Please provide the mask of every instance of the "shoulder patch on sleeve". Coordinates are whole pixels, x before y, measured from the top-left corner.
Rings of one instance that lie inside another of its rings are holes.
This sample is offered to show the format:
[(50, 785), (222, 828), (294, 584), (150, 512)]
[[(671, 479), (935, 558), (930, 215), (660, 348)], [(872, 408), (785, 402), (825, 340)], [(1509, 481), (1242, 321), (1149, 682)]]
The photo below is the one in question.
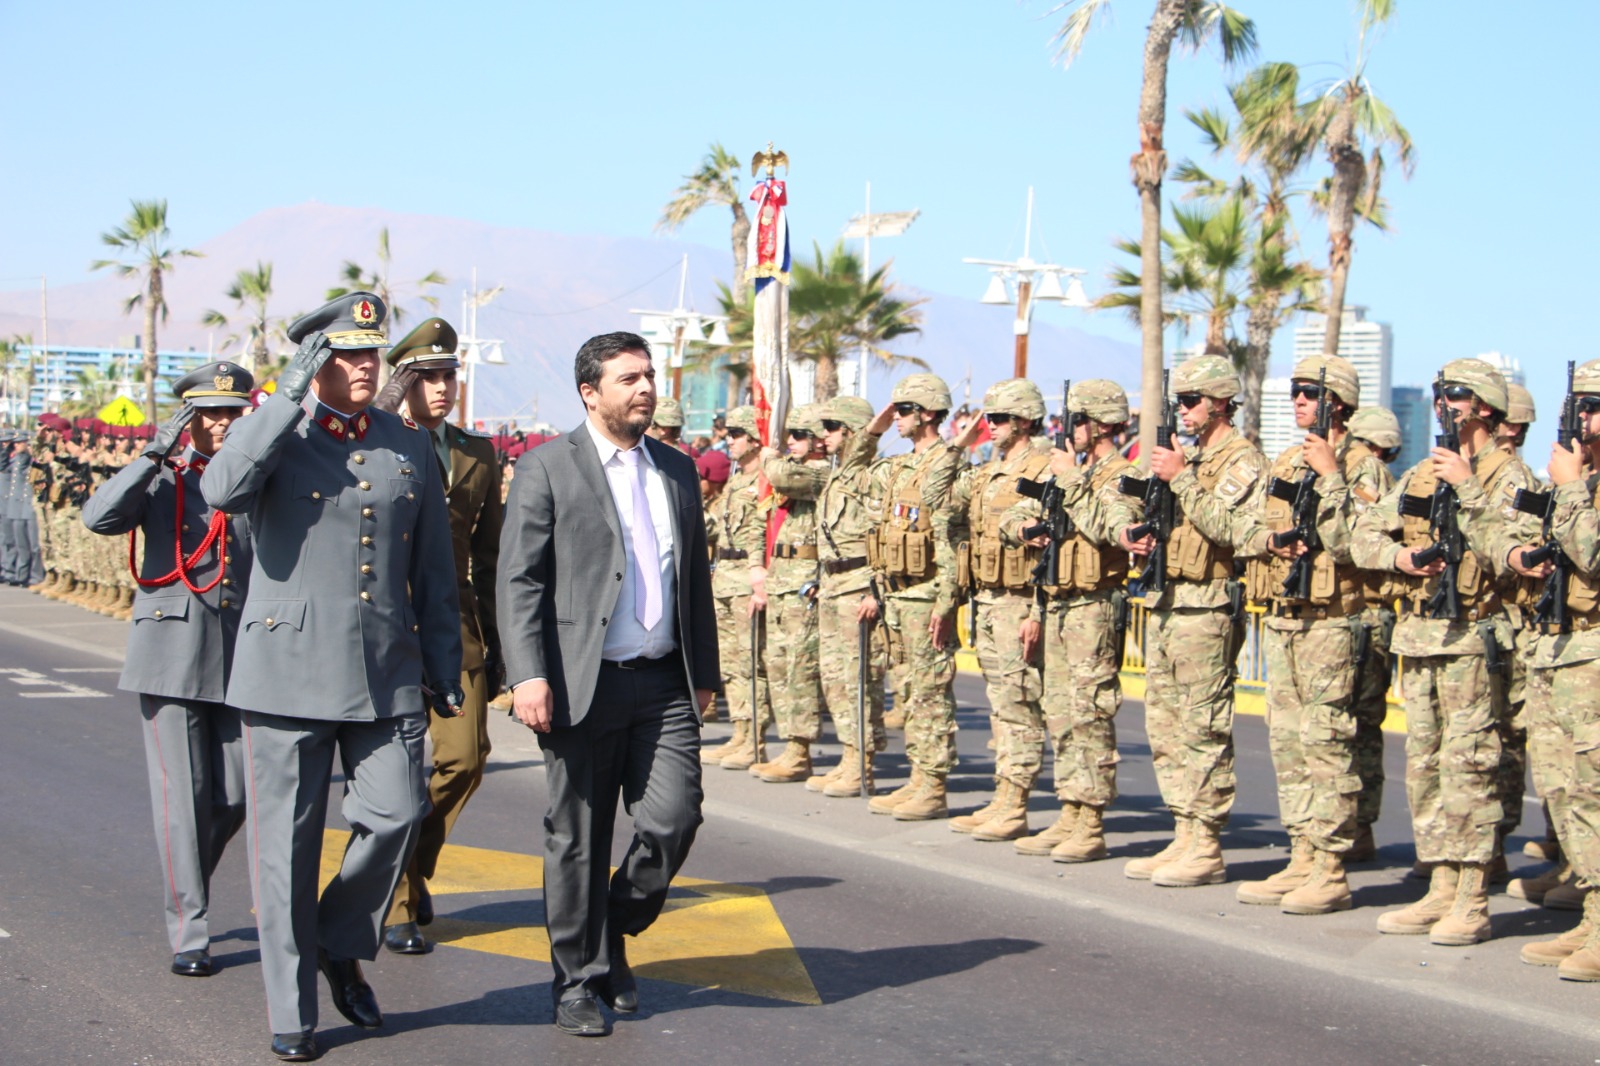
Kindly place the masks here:
[(407, 415), (402, 414), (400, 417), (404, 425), (408, 428), (414, 430), (420, 430), (420, 426), (411, 418)]

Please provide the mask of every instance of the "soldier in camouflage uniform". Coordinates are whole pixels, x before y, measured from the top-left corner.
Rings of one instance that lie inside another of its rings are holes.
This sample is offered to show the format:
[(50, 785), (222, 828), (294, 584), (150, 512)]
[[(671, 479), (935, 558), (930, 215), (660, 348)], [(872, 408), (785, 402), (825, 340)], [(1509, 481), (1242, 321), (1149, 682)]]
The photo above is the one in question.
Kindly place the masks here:
[[(1504, 604), (1516, 576), (1511, 549), (1536, 537), (1538, 521), (1511, 509), (1515, 491), (1533, 486), (1532, 474), (1518, 459), (1493, 445), (1493, 431), (1508, 407), (1504, 379), (1498, 371), (1479, 359), (1448, 362), (1436, 383), (1435, 411), (1459, 429), (1461, 452), (1441, 448), (1401, 476), (1392, 490), (1358, 519), (1351, 550), (1358, 566), (1393, 573), (1403, 595), (1392, 650), (1403, 658), (1403, 688), (1407, 718), (1407, 789), (1418, 861), (1432, 864), (1429, 894), (1415, 904), (1379, 917), (1380, 932), (1427, 935), (1441, 946), (1471, 945), (1490, 937), (1486, 878), (1497, 847), (1497, 826), (1502, 817), (1499, 772), (1506, 677), (1490, 668), (1490, 658), (1503, 661), (1511, 650), (1511, 631)], [(1428, 518), (1402, 514), (1402, 497), (1411, 497), (1408, 509), (1425, 512), (1441, 480), (1454, 487), (1465, 546), (1457, 577), (1460, 606), (1457, 619), (1435, 618), (1429, 604), (1445, 566), (1441, 558), (1419, 567), (1414, 556), (1435, 543)]]
[[(734, 469), (714, 508), (717, 533), (713, 580), (724, 691), (734, 732), (728, 743), (702, 751), (702, 762), (743, 771), (765, 758), (763, 735), (773, 717), (766, 673), (760, 656), (765, 637), (767, 524), (771, 501), (762, 495), (758, 412), (749, 405), (733, 409), (726, 417)], [(751, 708), (752, 672), (757, 708)], [(752, 625), (756, 631), (754, 657), (752, 653)]]
[(819, 581), (815, 502), (828, 478), (829, 464), (814, 453), (822, 431), (817, 403), (796, 408), (788, 418), (786, 455), (771, 447), (762, 450), (762, 469), (774, 493), (770, 557), (766, 578), (768, 638), (764, 655), (778, 735), (785, 741), (785, 750), (775, 760), (753, 764), (749, 772), (768, 783), (805, 782), (812, 774), (810, 746), (821, 737), (821, 690), (816, 603)]
[(950, 828), (981, 841), (1013, 840), (1028, 834), (1027, 802), (1042, 767), (1046, 736), (1037, 637), (1025, 648), (1020, 631), (1034, 609), (1033, 571), (1041, 551), (1002, 537), (1001, 519), (1021, 498), (1017, 487), (1019, 479), (1037, 482), (1045, 476), (1050, 460), (1049, 441), (1036, 435), (1045, 418), (1044, 401), (1036, 384), (1021, 378), (996, 383), (984, 396), (982, 415), (991, 427), (993, 454), (986, 463), (962, 468), (953, 488), (949, 506), (935, 517), (935, 548), (941, 572), (956, 578), (941, 585), (935, 612), (954, 613), (959, 598), (971, 596), (973, 641), (986, 686), (995, 751), (995, 793), (991, 800), (977, 811), (951, 819)]
[[(1583, 919), (1577, 927), (1552, 941), (1530, 943), (1521, 950), (1522, 961), (1538, 965), (1558, 965), (1562, 979), (1600, 982), (1600, 893), (1592, 890), (1600, 884), (1600, 509), (1600, 363), (1593, 359), (1576, 368), (1573, 384), (1581, 434), (1580, 441), (1559, 441), (1552, 446), (1548, 469), (1555, 501), (1551, 534), (1572, 566), (1567, 579), (1567, 626), (1558, 628), (1554, 623), (1529, 625), (1537, 634), (1530, 662), (1529, 704), (1539, 703), (1543, 713), (1530, 717), (1530, 753), (1538, 785), (1555, 822), (1562, 856), (1570, 864), (1582, 890)], [(1531, 550), (1537, 543), (1530, 541), (1521, 550)]]
[(45, 580), (33, 590), (45, 596), (60, 582), (60, 574), (54, 567), (55, 551), (52, 526), (51, 481), (52, 475), (51, 462), (59, 433), (58, 429), (45, 418), (40, 418), (38, 430), (30, 447), (34, 496), (33, 504), (38, 531), (41, 560), (45, 569)]
[[(1281, 819), (1292, 844), (1288, 867), (1263, 880), (1240, 884), (1236, 897), (1243, 903), (1278, 906), (1289, 914), (1327, 914), (1353, 905), (1343, 859), (1356, 838), (1360, 777), (1356, 769), (1354, 700), (1365, 597), (1363, 576), (1352, 564), (1348, 546), (1357, 497), (1376, 503), (1391, 481), (1380, 460), (1350, 438), (1345, 425), (1361, 400), (1357, 370), (1344, 358), (1316, 356), (1300, 361), (1293, 370), (1290, 389), (1296, 425), (1308, 433), (1276, 459), (1262, 509), (1244, 514), (1247, 595), (1266, 610), (1264, 633), (1268, 735), (1277, 781)], [(1296, 528), (1301, 494), (1314, 501), (1309, 529)], [(1329, 404), (1329, 429), (1325, 438), (1315, 432), (1319, 404)]]
[[(1491, 873), (1491, 883), (1507, 880), (1508, 875), (1503, 850), (1504, 841), (1520, 826), (1528, 771), (1528, 730), (1525, 718), (1527, 662), (1537, 635), (1532, 628), (1532, 607), (1542, 590), (1542, 582), (1530, 579), (1519, 583), (1518, 596), (1508, 601), (1508, 615), (1512, 624), (1514, 649), (1510, 659), (1510, 678), (1507, 688), (1508, 711), (1502, 730), (1502, 757), (1500, 770), (1503, 816), (1499, 826), (1499, 844)], [(1523, 385), (1507, 382), (1508, 409), (1505, 420), (1496, 429), (1496, 445), (1519, 459), (1529, 426), (1537, 419), (1533, 397)]]
[[(1014, 843), (1020, 854), (1048, 856), (1059, 862), (1086, 862), (1106, 857), (1103, 814), (1116, 795), (1117, 751), (1114, 718), (1121, 705), (1120, 673), (1126, 625), (1128, 553), (1116, 543), (1118, 533), (1141, 518), (1138, 502), (1116, 490), (1120, 476), (1138, 473), (1114, 443), (1130, 419), (1126, 392), (1109, 380), (1088, 380), (1073, 384), (1067, 406), (1075, 420), (1068, 447), (1052, 452), (1050, 472), (1063, 492), (1062, 504), (1069, 521), (1068, 539), (1053, 548), (1042, 534), (1028, 543), (1058, 553), (1058, 586), (1040, 589), (1040, 614), (1022, 624), (1021, 635), (1025, 648), (1042, 643), (1043, 711), (1053, 750), (1055, 786), (1063, 810), (1051, 827)], [(1009, 544), (1021, 543), (1023, 532), (1046, 517), (1037, 499), (1022, 498), (1002, 518), (1002, 532)]]
[[(1366, 656), (1359, 664), (1352, 710), (1357, 724), (1354, 745), (1356, 771), (1362, 781), (1357, 806), (1357, 829), (1355, 839), (1345, 857), (1347, 864), (1368, 861), (1377, 856), (1373, 828), (1379, 817), (1385, 783), (1383, 726), (1388, 714), (1388, 698), (1392, 677), (1391, 642), (1396, 619), (1388, 576), (1379, 572), (1361, 571), (1366, 602), (1361, 619)], [(1370, 500), (1367, 489), (1359, 487), (1350, 495), (1355, 519), (1392, 488), (1394, 478), (1387, 465), (1397, 456), (1402, 442), (1397, 418), (1384, 407), (1361, 407), (1348, 419), (1347, 430), (1351, 443), (1346, 457), (1365, 452), (1359, 462), (1370, 469), (1372, 478), (1381, 478), (1382, 486)], [(1346, 465), (1346, 482), (1361, 482), (1361, 473)]]
[(648, 433), (659, 440), (693, 457), (694, 453), (681, 438), (684, 424), (684, 416), (681, 401), (674, 397), (658, 397), (657, 404)]
[[(1175, 498), (1177, 523), (1167, 543), (1166, 587), (1158, 597), (1146, 596), (1146, 727), (1160, 791), (1176, 821), (1175, 839), (1158, 854), (1129, 862), (1124, 875), (1168, 888), (1220, 883), (1227, 877), (1219, 840), (1234, 801), (1233, 695), (1236, 662), (1243, 635), (1242, 588), (1235, 578), (1234, 558), (1241, 516), (1260, 509), (1267, 464), (1259, 449), (1235, 430), (1232, 421), (1240, 385), (1236, 370), (1226, 357), (1206, 355), (1186, 360), (1172, 372), (1171, 387), (1185, 430), (1197, 439), (1193, 448), (1155, 448), (1151, 456), (1151, 474), (1168, 481)], [(1134, 543), (1125, 528), (1118, 539), (1124, 547), (1143, 554), (1155, 547), (1147, 536)]]
[(896, 703), (905, 712), (905, 745), (912, 776), (900, 789), (869, 801), (869, 810), (904, 820), (929, 820), (947, 815), (946, 778), (955, 764), (954, 617), (944, 585), (957, 577), (938, 564), (934, 530), (965, 460), (962, 451), (940, 437), (939, 426), (952, 408), (948, 386), (933, 374), (912, 374), (895, 385), (890, 403), (864, 430), (868, 436), (879, 437), (893, 420), (901, 436), (911, 441), (913, 450), (875, 467), (872, 494), (882, 500), (883, 514), (869, 549), (883, 587), (891, 664), (900, 670)]
[(881, 603), (868, 557), (868, 538), (879, 516), (878, 502), (871, 496), (872, 476), (880, 434), (865, 432), (875, 413), (866, 399), (843, 395), (823, 404), (820, 416), (826, 450), (835, 463), (817, 502), (817, 523), (821, 583), (817, 609), (820, 669), (825, 704), (843, 750), (839, 764), (826, 774), (807, 779), (805, 788), (833, 798), (855, 797), (862, 792), (860, 739), (856, 720), (861, 675), (860, 636), (863, 626), (868, 630), (866, 717), (871, 739), (866, 755), (866, 792), (872, 792), (874, 755), (885, 749), (884, 708), (885, 651)]

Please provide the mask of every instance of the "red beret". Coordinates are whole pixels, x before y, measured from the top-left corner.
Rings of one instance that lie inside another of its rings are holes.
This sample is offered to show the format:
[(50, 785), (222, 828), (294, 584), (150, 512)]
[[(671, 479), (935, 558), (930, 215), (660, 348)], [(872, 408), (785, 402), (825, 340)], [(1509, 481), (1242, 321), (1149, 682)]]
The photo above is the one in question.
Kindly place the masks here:
[(705, 454), (701, 455), (696, 462), (701, 479), (716, 484), (725, 483), (729, 478), (731, 465), (726, 453), (714, 450), (708, 450)]

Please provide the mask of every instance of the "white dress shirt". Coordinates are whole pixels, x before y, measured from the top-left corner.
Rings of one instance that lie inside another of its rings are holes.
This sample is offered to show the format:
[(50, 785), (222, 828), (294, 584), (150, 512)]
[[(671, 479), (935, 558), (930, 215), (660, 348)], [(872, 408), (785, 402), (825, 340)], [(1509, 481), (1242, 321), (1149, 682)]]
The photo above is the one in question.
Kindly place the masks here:
[(634, 507), (632, 469), (620, 458), (620, 450), (587, 420), (584, 424), (596, 448), (621, 525), (621, 539), (626, 558), (620, 593), (606, 629), (601, 658), (617, 662), (640, 657), (659, 658), (673, 652), (677, 645), (673, 514), (664, 477), (641, 442), (636, 447), (641, 454), (640, 468), (644, 473), (645, 489), (659, 554), (657, 562), (662, 588), (662, 614), (656, 625), (647, 630), (637, 618), (637, 567), (632, 538)]

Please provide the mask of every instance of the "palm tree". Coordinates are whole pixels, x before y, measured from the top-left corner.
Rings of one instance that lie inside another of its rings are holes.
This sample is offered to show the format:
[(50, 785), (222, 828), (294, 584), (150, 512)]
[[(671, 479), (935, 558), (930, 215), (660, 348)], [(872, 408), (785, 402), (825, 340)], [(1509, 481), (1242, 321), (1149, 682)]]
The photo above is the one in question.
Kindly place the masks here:
[(0, 340), (0, 397), (5, 401), (0, 406), (7, 413), (7, 421), (11, 420), (11, 416), (20, 413), (20, 421), (26, 423), (33, 379), (33, 368), (31, 356), (25, 359), (22, 350), (32, 346), (31, 336), (14, 335), (8, 340)]
[(814, 241), (812, 263), (795, 262), (791, 268), (790, 315), (790, 353), (793, 358), (815, 362), (814, 399), (827, 400), (837, 395), (839, 361), (864, 348), (885, 367), (912, 363), (924, 367), (923, 361), (889, 352), (883, 346), (894, 339), (921, 332), (921, 299), (903, 299), (895, 294), (896, 286), (886, 278), (891, 264), (885, 264), (863, 279), (861, 259), (846, 250), (841, 239), (825, 254)]
[(712, 143), (698, 170), (686, 176), (664, 208), (655, 228), (660, 233), (675, 233), (688, 218), (703, 208), (712, 205), (727, 205), (733, 216), (731, 236), (734, 265), (734, 274), (731, 293), (736, 303), (742, 299), (746, 288), (747, 246), (750, 224), (739, 189), (741, 163), (719, 143)]
[[(258, 262), (254, 269), (240, 269), (225, 293), (238, 308), (248, 310), (248, 316), (243, 325), (247, 339), (245, 367), (253, 375), (258, 375), (269, 354), (269, 336), (283, 334), (283, 322), (269, 324), (267, 307), (273, 291), (273, 264)], [(201, 320), (203, 325), (218, 328), (229, 328), (229, 320), (222, 312), (212, 309), (206, 311)], [(240, 334), (234, 333), (225, 338), (220, 350), (224, 350), (233, 342), (240, 339)]]
[(1327, 197), (1330, 290), (1326, 304), (1325, 356), (1337, 354), (1353, 243), (1352, 230), (1357, 216), (1382, 219), (1379, 194), (1385, 163), (1383, 151), (1387, 145), (1398, 154), (1404, 176), (1412, 175), (1416, 163), (1413, 140), (1389, 107), (1375, 95), (1365, 73), (1376, 31), (1393, 16), (1397, 0), (1356, 0), (1360, 16), (1356, 56), (1347, 73), (1307, 107), (1308, 119), (1318, 132), (1333, 169)]
[[(389, 229), (385, 226), (380, 232), (377, 250), (378, 269), (370, 272), (354, 261), (346, 260), (340, 273), (345, 284), (328, 289), (324, 299), (332, 300), (355, 291), (371, 292), (380, 297), (389, 310), (389, 322), (397, 333), (405, 314), (394, 297), (400, 285), (392, 285), (390, 280), (391, 260)], [(409, 284), (419, 290), (418, 297), (432, 309), (437, 311), (439, 298), (425, 291), (426, 287), (444, 285), (449, 280), (436, 269)]]
[(156, 415), (157, 337), (157, 318), (166, 322), (168, 308), (164, 294), (164, 275), (174, 269), (176, 257), (200, 257), (202, 253), (186, 249), (173, 250), (168, 244), (170, 233), (167, 224), (167, 202), (163, 200), (137, 201), (131, 201), (131, 212), (122, 225), (101, 234), (102, 243), (118, 250), (125, 258), (121, 260), (97, 260), (91, 263), (91, 269), (113, 268), (119, 277), (139, 277), (141, 289), (124, 302), (124, 314), (141, 305), (144, 311), (143, 354), (144, 405), (146, 418), (153, 421)]
[[(89, 366), (78, 370), (74, 376), (74, 381), (60, 405), (60, 413), (66, 417), (80, 417), (95, 414), (116, 396), (120, 375), (108, 374), (97, 366)], [(147, 413), (146, 424), (154, 423), (154, 418)]]
[[(1161, 235), (1161, 184), (1167, 164), (1163, 143), (1166, 112), (1166, 74), (1172, 46), (1176, 40), (1195, 51), (1214, 38), (1220, 45), (1224, 62), (1230, 64), (1254, 54), (1256, 43), (1253, 21), (1223, 3), (1212, 0), (1157, 0), (1145, 41), (1142, 84), (1138, 114), (1140, 149), (1131, 159), (1134, 184), (1139, 193), (1141, 209), (1140, 259), (1142, 359), (1142, 392), (1148, 404), (1159, 394), (1163, 361)], [(1071, 8), (1055, 36), (1058, 60), (1066, 67), (1077, 57), (1096, 16), (1109, 13), (1110, 0), (1065, 0), (1052, 8), (1050, 14)], [(1140, 431), (1140, 455), (1149, 457), (1155, 446), (1156, 419), (1143, 419)]]

